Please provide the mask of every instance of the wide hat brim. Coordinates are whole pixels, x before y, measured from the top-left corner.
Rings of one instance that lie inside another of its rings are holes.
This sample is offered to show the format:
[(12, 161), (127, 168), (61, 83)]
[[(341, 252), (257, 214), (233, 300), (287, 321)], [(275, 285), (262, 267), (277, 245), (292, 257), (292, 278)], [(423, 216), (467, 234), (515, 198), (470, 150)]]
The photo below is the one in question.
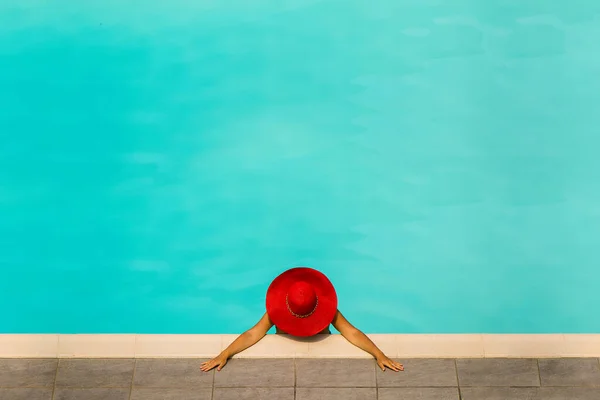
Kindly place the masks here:
[[(281, 330), (288, 334), (301, 337), (312, 336), (324, 330), (332, 322), (337, 310), (337, 295), (331, 282), (324, 274), (311, 268), (303, 267), (297, 267), (286, 271), (275, 278), (268, 288), (266, 298), (266, 309), (271, 322)], [(290, 311), (286, 303), (286, 297), (290, 286), (299, 281), (303, 281), (313, 286), (318, 299), (317, 306), (311, 315), (301, 318), (294, 316)]]

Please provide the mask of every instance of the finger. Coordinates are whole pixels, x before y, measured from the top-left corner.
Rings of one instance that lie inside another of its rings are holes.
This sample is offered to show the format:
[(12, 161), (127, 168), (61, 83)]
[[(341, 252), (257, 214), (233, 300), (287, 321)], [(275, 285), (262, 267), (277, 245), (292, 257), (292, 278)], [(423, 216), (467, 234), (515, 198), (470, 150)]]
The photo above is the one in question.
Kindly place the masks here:
[(207, 362), (202, 368), (203, 371), (208, 371), (214, 367), (214, 363), (211, 361), (212, 362)]
[(388, 366), (391, 369), (395, 371), (398, 371), (398, 369), (393, 363), (389, 363)]

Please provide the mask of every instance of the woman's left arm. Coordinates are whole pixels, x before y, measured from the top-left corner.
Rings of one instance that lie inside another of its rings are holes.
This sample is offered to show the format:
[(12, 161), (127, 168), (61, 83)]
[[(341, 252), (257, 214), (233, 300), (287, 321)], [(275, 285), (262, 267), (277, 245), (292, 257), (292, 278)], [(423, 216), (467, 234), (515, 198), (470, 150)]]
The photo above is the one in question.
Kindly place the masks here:
[(338, 309), (332, 322), (333, 326), (339, 331), (341, 335), (354, 345), (367, 352), (375, 358), (380, 368), (384, 371), (386, 366), (395, 371), (403, 371), (404, 369), (403, 365), (390, 359), (362, 332), (349, 323)]

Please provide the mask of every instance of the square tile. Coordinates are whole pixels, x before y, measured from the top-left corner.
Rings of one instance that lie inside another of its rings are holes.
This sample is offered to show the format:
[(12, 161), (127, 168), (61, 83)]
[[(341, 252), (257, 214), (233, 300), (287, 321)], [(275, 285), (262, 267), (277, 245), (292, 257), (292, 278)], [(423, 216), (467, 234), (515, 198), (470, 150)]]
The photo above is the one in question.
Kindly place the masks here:
[(18, 357), (21, 358), (27, 357), (34, 358), (56, 358), (58, 355), (58, 335), (50, 334), (0, 334), (0, 358)]
[(564, 336), (564, 350), (563, 357), (600, 357), (600, 334), (568, 334)]
[(377, 400), (377, 388), (296, 388), (296, 400), (337, 400), (341, 399), (348, 400)]
[(54, 395), (54, 400), (129, 400), (130, 388), (88, 388), (84, 389), (62, 388), (57, 388)]
[(214, 387), (294, 387), (294, 359), (231, 359), (221, 371), (215, 371)]
[(212, 386), (214, 370), (207, 372), (201, 372), (200, 367), (201, 363), (207, 359), (137, 359), (134, 380), (134, 387), (157, 388), (204, 388)]
[(371, 355), (352, 344), (340, 334), (324, 334), (320, 335), (316, 335), (308, 339), (304, 339), (308, 342), (308, 357), (313, 358), (353, 358), (374, 359)]
[(404, 335), (398, 335), (398, 358), (447, 358), (484, 357), (484, 351), (482, 335), (478, 334), (450, 334), (446, 335), (432, 334), (408, 334)]
[(376, 387), (375, 362), (373, 359), (368, 360), (360, 359), (296, 359), (296, 387)]
[(460, 400), (458, 388), (378, 388), (378, 400)]
[(580, 359), (574, 358), (564, 358), (560, 359), (539, 359), (539, 367), (542, 386), (600, 386), (600, 364), (597, 358), (584, 358)]
[(244, 388), (215, 388), (213, 400), (260, 400), (294, 400), (294, 387), (282, 388), (254, 388), (246, 387)]
[(459, 381), (460, 386), (540, 386), (537, 359), (459, 359), (457, 362)]
[(524, 358), (556, 357), (564, 353), (564, 336), (561, 334), (502, 334), (500, 335), (488, 334), (483, 336), (484, 351), (487, 358), (501, 357)]
[[(289, 335), (279, 334), (269, 334), (254, 345), (233, 357), (236, 358), (259, 357), (266, 358), (283, 358), (306, 357), (309, 352), (309, 343), (305, 340), (301, 338), (295, 338)], [(223, 351), (238, 335), (223, 335), (222, 342)]]
[(389, 370), (383, 371), (379, 368), (376, 368), (377, 384), (378, 387), (424, 387), (447, 386), (458, 386), (454, 359), (408, 359), (403, 362), (405, 369), (404, 371), (397, 372)]
[(52, 400), (53, 388), (13, 388), (11, 389), (0, 389), (0, 400)]
[(135, 341), (135, 358), (166, 357), (195, 358), (212, 358), (221, 352), (221, 335), (137, 335)]
[(211, 400), (212, 396), (212, 388), (202, 388), (186, 389), (166, 388), (168, 389), (160, 388), (134, 388), (132, 391), (130, 400)]
[(600, 388), (563, 387), (542, 387), (538, 389), (537, 396), (532, 398), (534, 400), (596, 400), (600, 399)]
[(398, 355), (398, 335), (394, 334), (369, 334), (367, 335), (384, 354), (390, 358), (395, 359)]
[(74, 335), (59, 335), (58, 347), (59, 357), (64, 358), (135, 358), (135, 335), (131, 334), (98, 335), (92, 334), (76, 334)]
[(13, 387), (52, 387), (54, 384), (58, 360), (54, 359), (0, 359), (0, 387), (8, 388)]
[(537, 394), (539, 388), (521, 388), (499, 387), (465, 387), (461, 389), (461, 400), (527, 400), (538, 399)]
[(60, 359), (58, 367), (58, 372), (56, 382), (56, 387), (86, 388), (125, 387), (130, 387), (133, 375), (134, 363), (134, 359)]
[(238, 337), (239, 337), (239, 334), (222, 334), (221, 337), (221, 351), (225, 349)]

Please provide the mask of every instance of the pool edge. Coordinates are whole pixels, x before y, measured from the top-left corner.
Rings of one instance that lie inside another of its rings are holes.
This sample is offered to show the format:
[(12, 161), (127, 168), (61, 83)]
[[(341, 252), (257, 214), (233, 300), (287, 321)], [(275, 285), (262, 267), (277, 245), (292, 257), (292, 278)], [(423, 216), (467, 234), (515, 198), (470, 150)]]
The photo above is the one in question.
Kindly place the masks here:
[[(207, 358), (216, 355), (230, 343), (237, 335), (218, 334), (208, 335), (101, 334), (68, 335), (64, 334), (0, 334), (0, 358), (183, 358)], [(403, 358), (544, 358), (581, 357), (600, 357), (600, 334), (368, 334), (370, 338), (390, 357)], [(350, 344), (341, 335), (321, 335), (307, 339), (293, 339), (286, 335), (268, 335), (257, 344), (234, 357), (237, 358), (370, 358), (368, 354)]]

